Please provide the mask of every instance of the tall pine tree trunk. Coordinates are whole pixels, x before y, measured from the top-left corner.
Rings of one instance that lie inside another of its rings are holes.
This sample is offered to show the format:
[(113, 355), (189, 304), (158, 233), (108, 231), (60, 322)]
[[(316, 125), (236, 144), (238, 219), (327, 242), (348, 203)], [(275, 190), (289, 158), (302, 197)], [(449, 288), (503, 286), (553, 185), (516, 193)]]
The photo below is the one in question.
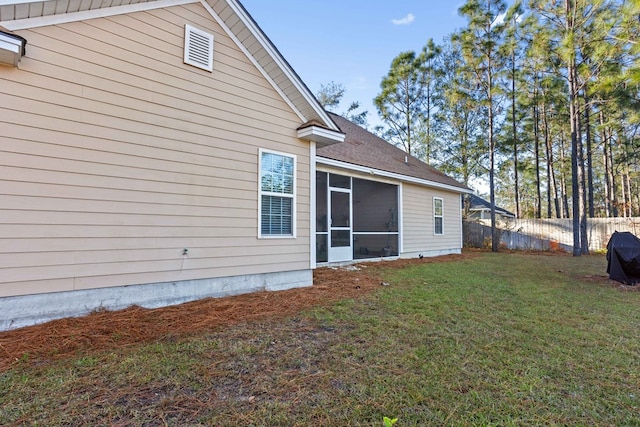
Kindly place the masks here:
[[(567, 75), (569, 88), (569, 107), (570, 121), (571, 143), (571, 168), (572, 190), (572, 216), (573, 238), (573, 256), (580, 256), (582, 252), (581, 235), (581, 213), (583, 204), (582, 195), (580, 165), (580, 142), (578, 136), (578, 119), (577, 96), (576, 65), (575, 50), (574, 47), (567, 60)], [(573, 43), (574, 26), (575, 24), (573, 18), (575, 6), (574, 0), (565, 0), (566, 24), (566, 37)]]
[(518, 156), (518, 143), (516, 117), (516, 97), (515, 76), (516, 72), (515, 63), (515, 56), (512, 49), (511, 64), (511, 110), (512, 128), (513, 148), (514, 164), (515, 196), (516, 218), (521, 218), (519, 185)]
[(605, 217), (611, 217), (612, 213), (611, 184), (611, 180), (610, 165), (608, 151), (608, 141), (606, 129), (604, 121), (604, 112), (601, 110), (599, 113), (599, 119), (601, 130), (601, 135), (603, 151), (603, 162), (605, 175), (604, 184), (605, 208)]
[(541, 190), (540, 165), (540, 145), (538, 128), (539, 124), (539, 118), (538, 107), (534, 104), (533, 112), (534, 124), (534, 139), (536, 179), (536, 196), (537, 204), (535, 214), (535, 218), (541, 218), (542, 201)]
[(548, 219), (553, 217), (551, 209), (551, 201), (552, 199), (555, 211), (555, 218), (561, 218), (561, 205), (559, 199), (557, 181), (554, 168), (554, 158), (552, 142), (549, 129), (549, 125), (547, 113), (547, 108), (545, 102), (542, 105), (542, 118), (545, 144), (547, 163), (547, 175), (548, 183), (547, 187), (548, 215)]
[(622, 198), (622, 217), (625, 218), (627, 217), (627, 207), (626, 209), (627, 203), (627, 202), (626, 179), (624, 173), (622, 176), (621, 194)]
[(427, 102), (425, 120), (426, 118), (427, 131), (426, 146), (425, 163), (429, 165), (432, 163), (430, 162), (431, 156), (431, 148), (432, 150), (431, 143), (431, 88), (429, 84), (426, 88), (426, 104)]
[(614, 217), (619, 217), (618, 200), (618, 192), (616, 176), (615, 171), (616, 166), (614, 162), (613, 131), (609, 126), (608, 128), (608, 143), (609, 149), (608, 151), (610, 168), (611, 186), (610, 188), (611, 192), (612, 207), (613, 205), (612, 213)]
[[(577, 132), (578, 127), (576, 117), (575, 90), (574, 76), (569, 78), (570, 90), (569, 108), (570, 110), (570, 130), (571, 134), (570, 138), (571, 148), (571, 178), (572, 200), (573, 247), (573, 256), (581, 256), (581, 235), (580, 231), (581, 219), (582, 195), (580, 182), (581, 182), (579, 159), (580, 148)], [(569, 75), (574, 75), (573, 65), (569, 65)]]
[(626, 176), (627, 185), (628, 203), (627, 202), (628, 209), (628, 218), (632, 217), (632, 213), (633, 195), (631, 191), (631, 178), (630, 173), (629, 166), (627, 163), (626, 167), (626, 171), (625, 178)]
[(564, 130), (560, 136), (560, 140), (561, 148), (560, 146), (561, 166), (561, 194), (560, 194), (562, 205), (562, 211), (561, 218), (570, 218), (569, 206), (568, 202), (567, 179), (565, 171), (566, 169), (566, 158), (565, 135)]
[(582, 131), (582, 124), (580, 112), (577, 112), (578, 130), (578, 160), (581, 197), (580, 216), (580, 231), (581, 247), (580, 249), (582, 254), (588, 254), (589, 251), (588, 246), (587, 219), (587, 191), (586, 184), (585, 161), (585, 156)]
[(631, 182), (631, 175), (629, 159), (633, 158), (632, 148), (629, 140), (625, 134), (624, 138), (625, 162), (624, 167), (623, 180), (623, 185), (627, 184), (626, 185), (626, 191), (627, 197), (624, 205), (626, 212), (626, 217), (632, 217), (633, 196)]
[(490, 198), (490, 206), (491, 212), (490, 216), (491, 220), (492, 250), (493, 252), (497, 252), (499, 247), (498, 236), (496, 225), (495, 193), (495, 147), (493, 131), (494, 133), (494, 121), (492, 99), (492, 77), (489, 73), (489, 112), (489, 132), (490, 154), (490, 168), (489, 172)]
[(588, 197), (587, 202), (587, 209), (589, 218), (595, 218), (594, 193), (594, 182), (593, 159), (591, 124), (591, 109), (589, 97), (585, 93), (585, 122), (586, 144), (587, 166), (587, 193)]

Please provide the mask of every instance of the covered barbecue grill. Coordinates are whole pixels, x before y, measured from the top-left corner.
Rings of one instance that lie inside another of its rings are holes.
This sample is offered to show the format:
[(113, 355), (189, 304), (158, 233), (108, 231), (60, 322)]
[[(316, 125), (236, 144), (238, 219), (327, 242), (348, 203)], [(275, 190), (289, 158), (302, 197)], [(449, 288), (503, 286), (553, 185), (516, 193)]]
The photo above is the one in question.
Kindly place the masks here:
[(607, 259), (608, 263), (607, 270), (610, 279), (629, 285), (634, 285), (640, 282), (640, 238), (629, 232), (614, 232), (607, 245)]

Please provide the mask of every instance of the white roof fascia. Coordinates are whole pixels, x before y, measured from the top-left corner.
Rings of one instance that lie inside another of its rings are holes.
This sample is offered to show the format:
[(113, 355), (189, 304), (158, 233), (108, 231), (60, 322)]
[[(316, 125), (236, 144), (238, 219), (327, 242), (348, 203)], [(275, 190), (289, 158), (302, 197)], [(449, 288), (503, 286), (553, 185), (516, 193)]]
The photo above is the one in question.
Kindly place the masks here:
[[(306, 121), (307, 119), (291, 101), (288, 96), (284, 93), (271, 77), (240, 41), (225, 23), (205, 0), (198, 0), (205, 8), (245, 55), (260, 72), (263, 76), (295, 113), (302, 122)], [(245, 19), (243, 14), (237, 14), (243, 23)], [(233, 8), (232, 2), (228, 2), (229, 6)], [(250, 32), (254, 30), (250, 28)]]
[(372, 175), (385, 177), (404, 182), (450, 191), (458, 193), (473, 193), (472, 190), (453, 186), (432, 181), (395, 173), (368, 167), (340, 161), (318, 156), (316, 158), (316, 162), (323, 165), (335, 167)]
[(0, 33), (0, 58), (2, 58), (0, 61), (1, 64), (17, 66), (18, 62), (22, 56), (23, 48), (23, 40), (7, 35), (3, 33)]
[(243, 8), (239, 6), (236, 0), (227, 0), (229, 5), (258, 40), (262, 46), (286, 75), (289, 80), (293, 83), (296, 88), (303, 96), (308, 103), (312, 105), (317, 114), (320, 116), (327, 126), (336, 131), (340, 132), (340, 130), (327, 113), (319, 104), (315, 98), (304, 84), (282, 57), (269, 40), (265, 36), (261, 30), (256, 26), (252, 19), (247, 16)]
[[(12, 31), (68, 23), (97, 18), (106, 17), (155, 9), (199, 2), (201, 0), (158, 0), (154, 1), (120, 6), (109, 7), (69, 13), (57, 14), (2, 22), (2, 26)], [(25, 3), (25, 1), (18, 0), (17, 3), (12, 0), (7, 0), (12, 4)]]
[(22, 41), (15, 37), (10, 37), (12, 36), (0, 32), (0, 48), (3, 49), (8, 50), (14, 53), (19, 54), (22, 49)]
[(38, 2), (42, 0), (0, 0), (0, 6), (13, 5), (20, 4)]
[(317, 126), (309, 126), (298, 130), (297, 134), (298, 138), (312, 141), (318, 143), (322, 146), (324, 146), (339, 142), (344, 142), (346, 135), (343, 133)]

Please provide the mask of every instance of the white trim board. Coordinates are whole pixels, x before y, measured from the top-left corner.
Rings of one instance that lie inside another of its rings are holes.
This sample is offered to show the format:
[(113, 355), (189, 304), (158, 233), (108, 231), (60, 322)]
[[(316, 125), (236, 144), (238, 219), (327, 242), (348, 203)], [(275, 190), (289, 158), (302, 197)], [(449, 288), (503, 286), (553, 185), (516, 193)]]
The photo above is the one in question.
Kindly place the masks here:
[(104, 8), (95, 9), (70, 13), (58, 14), (8, 21), (2, 21), (2, 26), (12, 31), (67, 23), (112, 16), (174, 6), (201, 2), (201, 0), (156, 0), (156, 1)]
[(310, 143), (310, 169), (309, 173), (310, 187), (309, 221), (311, 226), (309, 243), (310, 247), (310, 268), (315, 270), (317, 263), (316, 245), (317, 221), (316, 223), (317, 207), (316, 174), (317, 170), (316, 165), (316, 143), (312, 141)]
[(389, 178), (400, 181), (410, 183), (446, 190), (458, 193), (473, 193), (472, 189), (466, 189), (418, 178), (377, 169), (336, 160), (317, 156), (316, 159), (317, 163), (329, 166), (348, 170), (367, 174)]
[[(233, 40), (236, 45), (245, 55), (249, 60), (260, 72), (263, 76), (287, 104), (295, 113), (302, 122), (307, 120), (304, 116), (295, 106), (258, 62), (245, 47), (230, 29), (205, 0), (195, 0), (200, 2), (218, 24), (222, 27), (229, 37)], [(246, 19), (242, 15), (238, 15), (243, 23)]]
[(298, 91), (302, 94), (306, 101), (313, 107), (316, 112), (331, 129), (340, 132), (340, 129), (335, 125), (333, 121), (328, 115), (324, 109), (321, 109), (314, 96), (309, 91), (300, 78), (299, 79), (293, 70), (277, 51), (277, 48), (267, 39), (262, 31), (257, 27), (252, 19), (248, 17), (243, 8), (239, 6), (236, 0), (227, 0), (229, 5), (240, 18), (246, 27), (250, 29), (252, 33), (258, 40), (262, 46), (294, 85)]
[(0, 6), (14, 5), (21, 4), (29, 3), (33, 3), (41, 1), (42, 0), (0, 0)]

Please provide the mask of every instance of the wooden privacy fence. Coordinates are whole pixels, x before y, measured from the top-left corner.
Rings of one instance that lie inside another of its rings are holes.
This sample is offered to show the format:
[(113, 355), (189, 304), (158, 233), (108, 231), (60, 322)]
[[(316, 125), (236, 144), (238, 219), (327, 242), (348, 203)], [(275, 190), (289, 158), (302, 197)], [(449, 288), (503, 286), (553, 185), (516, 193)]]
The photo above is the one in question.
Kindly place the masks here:
[[(497, 225), (500, 247), (515, 250), (563, 250), (572, 253), (573, 239), (572, 218), (566, 219), (509, 219), (497, 221)], [(596, 251), (605, 250), (610, 237), (615, 231), (628, 231), (636, 235), (640, 234), (640, 216), (631, 218), (592, 218), (587, 220), (587, 232), (590, 251)], [(490, 220), (463, 221), (464, 247), (491, 247), (491, 233)]]

